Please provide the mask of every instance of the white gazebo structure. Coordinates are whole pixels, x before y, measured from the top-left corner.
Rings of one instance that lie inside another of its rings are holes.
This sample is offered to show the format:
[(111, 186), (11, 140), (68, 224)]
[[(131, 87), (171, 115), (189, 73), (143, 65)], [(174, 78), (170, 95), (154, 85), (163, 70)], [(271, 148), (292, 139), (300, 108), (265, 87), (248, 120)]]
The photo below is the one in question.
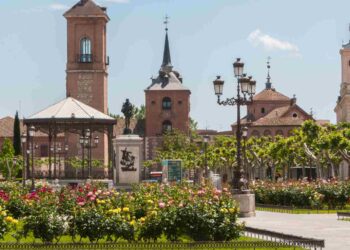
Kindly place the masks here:
[[(93, 133), (102, 135), (103, 138), (107, 138), (108, 148), (108, 176), (103, 176), (112, 179), (113, 156), (113, 148), (112, 144), (113, 132), (113, 127), (116, 123), (115, 119), (71, 97), (69, 97), (35, 114), (24, 120), (24, 124), (27, 129), (27, 150), (28, 154), (26, 167), (27, 177), (34, 177), (34, 161), (30, 159), (29, 154), (34, 155), (30, 151), (33, 147), (33, 132), (38, 131), (48, 134), (49, 156), (49, 169), (47, 178), (61, 178), (56, 173), (56, 169), (57, 135), (64, 134), (66, 143), (68, 138), (69, 149), (67, 153), (71, 156), (78, 157), (77, 152), (74, 148), (82, 147), (82, 156), (79, 156), (82, 160), (82, 174), (79, 178), (91, 177), (91, 151), (93, 142), (99, 141), (98, 136), (92, 138)], [(84, 151), (88, 149), (87, 159), (88, 166), (84, 166), (85, 160)], [(85, 176), (85, 172), (84, 167), (88, 167), (89, 175)], [(52, 172), (52, 156), (54, 159)], [(29, 166), (31, 161), (31, 172)], [(69, 178), (72, 176), (65, 176)]]

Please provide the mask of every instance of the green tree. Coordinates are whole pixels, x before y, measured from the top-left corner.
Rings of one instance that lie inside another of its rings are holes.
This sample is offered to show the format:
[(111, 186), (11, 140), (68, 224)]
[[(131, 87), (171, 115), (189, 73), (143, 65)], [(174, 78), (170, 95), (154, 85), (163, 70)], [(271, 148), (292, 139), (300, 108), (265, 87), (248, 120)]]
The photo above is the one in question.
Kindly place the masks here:
[(0, 169), (3, 175), (6, 179), (11, 179), (18, 174), (18, 171), (22, 168), (23, 164), (23, 159), (19, 156), (15, 157), (15, 151), (12, 144), (11, 140), (7, 139), (5, 139), (0, 153)]
[(20, 122), (18, 114), (18, 112), (17, 110), (15, 117), (13, 131), (13, 143), (14, 153), (16, 156), (21, 155), (21, 139)]

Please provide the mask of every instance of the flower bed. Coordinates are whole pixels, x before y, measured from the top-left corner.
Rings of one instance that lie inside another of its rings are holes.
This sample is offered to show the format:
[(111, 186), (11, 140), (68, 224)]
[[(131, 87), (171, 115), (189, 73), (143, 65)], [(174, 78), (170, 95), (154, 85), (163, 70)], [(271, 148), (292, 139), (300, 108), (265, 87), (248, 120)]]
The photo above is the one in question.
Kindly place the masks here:
[(350, 192), (350, 182), (341, 182), (333, 181), (329, 182), (325, 181), (310, 182), (302, 181), (293, 181), (276, 183), (260, 181), (250, 184), (250, 188), (255, 191), (256, 203), (273, 205), (290, 206), (301, 208), (315, 208), (320, 209), (324, 208), (333, 209), (337, 208), (342, 209), (349, 204)]
[(90, 242), (97, 242), (102, 239), (107, 242), (128, 241), (141, 241), (145, 242), (156, 241), (161, 238), (165, 238), (169, 241), (177, 241), (181, 238), (185, 237), (190, 240), (197, 241), (228, 241), (239, 237), (244, 226), (237, 223), (237, 208), (229, 192), (225, 188), (222, 192), (211, 187), (195, 187), (187, 185), (174, 185), (168, 186), (155, 184), (135, 186), (133, 192), (120, 192), (104, 189), (97, 186), (89, 185), (72, 189), (67, 187), (55, 192), (49, 186), (44, 186), (31, 193), (27, 193), (15, 184), (3, 183), (0, 187), (0, 204), (2, 208), (0, 219), (0, 238), (10, 231), (12, 236), (19, 241), (24, 237), (30, 236), (45, 242), (59, 242), (62, 236), (70, 236), (73, 242), (79, 242), (87, 238)]

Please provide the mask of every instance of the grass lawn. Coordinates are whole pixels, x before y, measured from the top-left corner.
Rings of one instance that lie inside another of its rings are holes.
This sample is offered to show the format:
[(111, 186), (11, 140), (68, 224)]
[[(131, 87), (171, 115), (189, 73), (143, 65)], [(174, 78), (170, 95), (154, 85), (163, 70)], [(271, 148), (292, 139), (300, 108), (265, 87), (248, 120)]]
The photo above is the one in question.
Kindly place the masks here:
[[(150, 245), (148, 246), (143, 245), (142, 249), (162, 250), (171, 249), (175, 250), (198, 249), (212, 249), (223, 250), (242, 249), (251, 250), (255, 249), (257, 250), (280, 249), (289, 249), (302, 250), (305, 248), (297, 247), (261, 247), (262, 248), (254, 247), (235, 248), (229, 247), (229, 248), (217, 246), (192, 246), (194, 245), (188, 247), (174, 248), (174, 246), (165, 247), (160, 245), (158, 247), (156, 244), (150, 243)], [(63, 245), (52, 246), (47, 247), (43, 246), (29, 246), (25, 248), (21, 247), (21, 249), (51, 249), (55, 250), (74, 249), (100, 249), (98, 250), (107, 249), (113, 249), (111, 246), (105, 247), (96, 245), (96, 248), (92, 248), (92, 247), (89, 243), (88, 239), (82, 239), (81, 243), (85, 243), (87, 245), (76, 245), (76, 247), (72, 247), (72, 244), (66, 247)], [(243, 236), (233, 242), (263, 242), (265, 241), (258, 239)], [(124, 246), (123, 245), (115, 248), (114, 249), (125, 250), (129, 249), (134, 250), (138, 250), (142, 248), (136, 244), (132, 245)], [(2, 242), (3, 243), (15, 243), (16, 241), (11, 235), (11, 233), (5, 235), (4, 239), (0, 241), (0, 246)], [(60, 239), (60, 243), (72, 243), (72, 240), (70, 236), (65, 236)], [(21, 243), (33, 243), (35, 239), (31, 236), (21, 240)], [(8, 248), (4, 248), (4, 245), (0, 247), (2, 249), (17, 249), (15, 245)], [(36, 238), (35, 243), (42, 243), (42, 241)], [(162, 238), (159, 242), (163, 244), (166, 240)], [(105, 239), (98, 242), (104, 244), (106, 241)], [(181, 239), (185, 242), (189, 242), (188, 239)], [(126, 243), (125, 241), (120, 243)], [(76, 240), (79, 241), (79, 239)]]
[(323, 209), (318, 210), (316, 209), (309, 209), (295, 208), (291, 209), (277, 208), (259, 207), (256, 207), (256, 210), (259, 211), (276, 212), (281, 213), (300, 214), (335, 214), (339, 211), (344, 212), (350, 212), (350, 208), (348, 208), (344, 210), (337, 209), (333, 210)]

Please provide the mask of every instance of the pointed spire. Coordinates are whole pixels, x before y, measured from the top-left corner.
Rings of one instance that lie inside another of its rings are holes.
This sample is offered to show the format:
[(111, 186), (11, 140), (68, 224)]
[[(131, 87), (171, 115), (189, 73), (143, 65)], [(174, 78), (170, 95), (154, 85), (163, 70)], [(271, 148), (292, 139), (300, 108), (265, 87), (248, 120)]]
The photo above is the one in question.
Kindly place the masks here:
[(267, 76), (266, 89), (271, 89), (272, 87), (271, 79), (270, 74), (270, 70), (271, 66), (270, 65), (270, 61), (271, 57), (268, 57), (267, 60), (267, 71), (268, 69)]
[(169, 69), (171, 72), (172, 67), (171, 60), (170, 49), (168, 35), (168, 29), (169, 17), (166, 15), (164, 23), (165, 25), (166, 36), (165, 37), (165, 43), (163, 55), (163, 61), (161, 66), (162, 70), (168, 71)]

